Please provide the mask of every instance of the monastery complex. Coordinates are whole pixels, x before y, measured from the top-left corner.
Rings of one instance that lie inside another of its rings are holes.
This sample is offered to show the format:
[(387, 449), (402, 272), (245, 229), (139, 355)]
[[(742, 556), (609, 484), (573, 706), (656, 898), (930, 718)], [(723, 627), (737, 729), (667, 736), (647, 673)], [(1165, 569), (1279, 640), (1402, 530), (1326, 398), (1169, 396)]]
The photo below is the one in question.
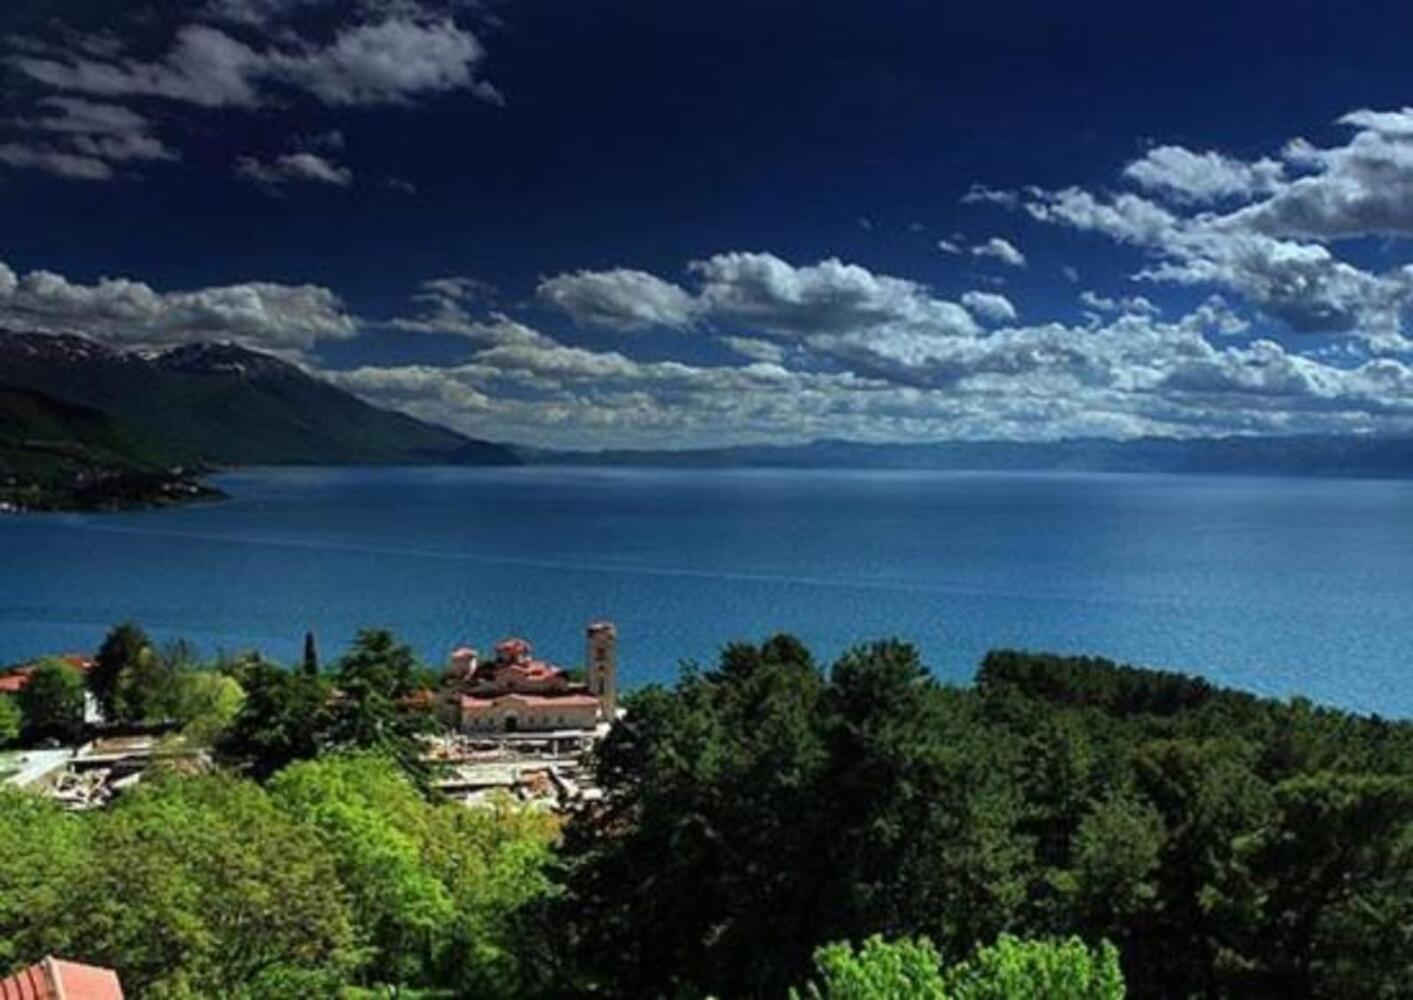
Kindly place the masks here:
[(590, 624), (586, 630), (585, 681), (571, 680), (567, 670), (534, 657), (532, 644), (523, 638), (509, 638), (495, 645), (493, 658), (483, 661), (475, 648), (463, 647), (454, 650), (444, 677), (439, 703), (443, 721), (469, 736), (518, 733), (543, 733), (572, 730), (589, 732), (614, 719), (617, 708), (617, 634), (614, 624), (601, 621)]

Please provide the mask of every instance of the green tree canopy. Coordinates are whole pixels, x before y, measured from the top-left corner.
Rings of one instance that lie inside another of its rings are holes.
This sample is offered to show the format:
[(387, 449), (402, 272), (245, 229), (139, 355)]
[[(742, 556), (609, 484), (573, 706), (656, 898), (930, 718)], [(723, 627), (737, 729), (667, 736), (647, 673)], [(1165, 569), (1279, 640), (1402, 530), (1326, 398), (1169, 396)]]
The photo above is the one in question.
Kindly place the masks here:
[(80, 672), (65, 660), (47, 659), (36, 665), (18, 696), (18, 703), (23, 717), (25, 735), (31, 739), (55, 738), (70, 739), (75, 738), (82, 728), (84, 716), (84, 681)]
[(231, 675), (245, 693), (240, 709), (218, 740), (218, 751), (225, 759), (246, 764), (255, 778), (263, 781), (291, 762), (313, 757), (320, 752), (329, 723), (331, 686), (325, 678), (287, 670), (258, 656), (244, 659), (233, 666)]
[[(993, 945), (978, 949), (967, 961), (943, 969), (939, 955), (927, 939), (887, 941), (875, 934), (856, 949), (846, 942), (827, 945), (814, 953), (818, 977), (806, 987), (804, 995), (812, 1000), (1088, 1000), (1123, 1000), (1125, 989), (1116, 951), (1106, 943), (1092, 951), (1076, 938), (1060, 941), (1023, 940), (1004, 934)], [(802, 995), (792, 989), (791, 996), (796, 1000)]]
[(801, 1000), (802, 996), (814, 1000), (946, 1000), (947, 996), (940, 955), (927, 939), (886, 941), (878, 934), (867, 939), (857, 950), (847, 942), (834, 943), (817, 949), (814, 958), (819, 977), (805, 987), (804, 993), (791, 989), (791, 1000)]
[(135, 623), (123, 622), (108, 632), (95, 658), (94, 667), (88, 672), (87, 683), (105, 717), (109, 719), (117, 719), (123, 710), (118, 700), (123, 672), (137, 663), (144, 653), (152, 651), (152, 643), (143, 629)]
[(419, 668), (412, 650), (386, 630), (360, 629), (348, 653), (338, 661), (333, 680), (335, 690), (325, 735), (326, 742), (335, 749), (374, 749), (399, 761), (409, 773), (421, 774), (420, 749), (415, 737), (427, 730), (432, 722), (429, 710), (412, 697), (419, 691)]
[(234, 677), (213, 671), (198, 670), (179, 675), (172, 716), (182, 727), (182, 735), (189, 742), (203, 746), (212, 746), (218, 743), (239, 715), (246, 696), (240, 684)]
[(266, 978), (297, 973), (325, 984), (311, 995), (332, 996), (358, 962), (357, 932), (334, 868), (316, 831), (283, 815), (256, 784), (224, 775), (151, 780), (104, 812), (71, 815), (33, 794), (0, 791), (0, 831), (7, 848), (0, 856), (0, 967), (27, 964), (51, 953), (117, 970), (129, 996), (166, 998), (269, 996), (259, 988)]
[(9, 695), (0, 695), (0, 748), (10, 744), (19, 739), (23, 725), (23, 714), (16, 699)]
[(457, 803), (427, 801), (398, 765), (378, 754), (331, 755), (287, 767), (269, 783), (270, 794), (282, 810), (306, 827), (318, 830), (349, 897), (358, 926), (363, 929), (370, 947), (360, 977), (367, 983), (453, 986), (461, 996), (522, 996), (525, 972), (516, 962), (520, 949), (515, 920), (519, 909), (549, 890), (544, 870), (555, 825), (515, 809), (475, 812)]

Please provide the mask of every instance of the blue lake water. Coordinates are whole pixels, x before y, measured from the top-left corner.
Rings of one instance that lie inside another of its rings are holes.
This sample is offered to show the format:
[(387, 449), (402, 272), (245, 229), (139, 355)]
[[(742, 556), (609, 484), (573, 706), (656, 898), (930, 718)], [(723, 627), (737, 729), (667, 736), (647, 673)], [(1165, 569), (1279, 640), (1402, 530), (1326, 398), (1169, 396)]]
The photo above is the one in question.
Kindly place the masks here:
[(792, 630), (828, 658), (855, 641), (895, 634), (916, 642), (939, 677), (968, 681), (985, 649), (1001, 646), (1088, 653), (1201, 673), (1222, 683), (1393, 715), (1413, 715), (1413, 482), (987, 473), (529, 469), (260, 469), (224, 475), (218, 481), (235, 498), (228, 503), (135, 514), (0, 517), (0, 662), (96, 646), (110, 623), (132, 617), (160, 638), (187, 636), (209, 651), (257, 647), (281, 658), (296, 658), (306, 627), (315, 629), (326, 660), (362, 625), (387, 625), (436, 663), (460, 641), (485, 647), (507, 633), (525, 634), (548, 659), (578, 664), (583, 624), (599, 616), (617, 620), (625, 683), (671, 679), (683, 657), (708, 661), (727, 640)]

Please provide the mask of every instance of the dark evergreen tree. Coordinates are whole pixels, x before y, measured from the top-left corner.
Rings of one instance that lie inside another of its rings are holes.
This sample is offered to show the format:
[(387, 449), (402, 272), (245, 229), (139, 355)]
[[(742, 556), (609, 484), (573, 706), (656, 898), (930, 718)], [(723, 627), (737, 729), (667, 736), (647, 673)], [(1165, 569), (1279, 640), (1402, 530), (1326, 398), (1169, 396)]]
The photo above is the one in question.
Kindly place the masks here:
[(95, 658), (95, 663), (87, 676), (87, 685), (107, 719), (117, 719), (121, 709), (118, 703), (123, 671), (137, 664), (144, 651), (151, 651), (152, 643), (143, 629), (133, 622), (124, 622), (111, 629), (105, 638)]
[(302, 665), (303, 670), (307, 675), (314, 676), (318, 674), (320, 669), (319, 660), (314, 632), (309, 629), (304, 638)]

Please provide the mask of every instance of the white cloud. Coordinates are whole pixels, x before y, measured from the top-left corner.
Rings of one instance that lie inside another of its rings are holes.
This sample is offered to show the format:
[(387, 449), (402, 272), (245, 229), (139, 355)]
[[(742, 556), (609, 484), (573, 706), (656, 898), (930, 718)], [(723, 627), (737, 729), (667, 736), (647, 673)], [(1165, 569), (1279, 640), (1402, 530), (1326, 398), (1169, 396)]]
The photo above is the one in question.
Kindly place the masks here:
[(88, 155), (68, 151), (48, 145), (29, 145), (18, 143), (0, 143), (0, 163), (19, 169), (33, 169), (69, 179), (103, 181), (111, 179), (114, 175), (112, 168), (101, 159)]
[[(1207, 337), (1242, 332), (1245, 321), (1224, 300), (1213, 298), (1177, 320), (1164, 321), (1142, 297), (1084, 296), (1097, 317), (1087, 326), (1045, 323), (991, 329), (950, 323), (950, 310), (919, 284), (833, 261), (797, 268), (770, 254), (720, 254), (703, 274), (697, 301), (729, 303), (706, 314), (699, 329), (747, 360), (742, 364), (704, 365), (565, 345), (507, 314), (472, 315), (468, 309), (491, 294), (475, 279), (452, 275), (426, 281), (415, 296), (418, 312), (389, 322), (393, 328), (463, 337), (471, 351), (468, 361), (453, 366), (394, 365), (323, 374), (366, 398), (481, 435), (560, 446), (677, 446), (828, 437), (868, 440), (1163, 435), (1413, 430), (1413, 372), (1404, 361), (1380, 357), (1359, 362), (1303, 356), (1267, 338), (1219, 347)], [(367, 324), (350, 315), (328, 289), (254, 282), (177, 292), (159, 292), (141, 282), (112, 278), (85, 285), (42, 270), (21, 275), (0, 263), (0, 323), (13, 328), (85, 333), (122, 346), (159, 346), (187, 340), (233, 339), (264, 349), (305, 351), (322, 339), (353, 336)], [(962, 302), (1002, 323), (1009, 300), (975, 291)], [(772, 326), (771, 339), (734, 332), (729, 315), (749, 315), (746, 329)]]
[(778, 344), (756, 338), (733, 336), (728, 335), (721, 338), (722, 342), (736, 353), (751, 360), (780, 365), (786, 361), (786, 350)]
[(156, 97), (207, 107), (254, 107), (274, 101), (281, 89), (302, 92), (332, 106), (404, 104), (423, 94), (467, 89), (490, 101), (499, 99), (495, 91), (475, 75), (485, 51), (475, 35), (449, 18), (428, 21), (396, 14), (379, 21), (352, 25), (339, 30), (328, 44), (320, 44), (278, 31), (267, 44), (248, 44), (219, 27), (198, 23), (180, 26), (167, 53), (153, 62), (117, 56), (105, 60), (80, 51), (56, 58), (26, 54), (11, 58), (12, 65), (30, 78), (61, 91), (106, 97)]
[(1024, 267), (1026, 263), (1026, 256), (1010, 242), (1000, 237), (992, 237), (982, 243), (975, 245), (970, 249), (973, 256), (992, 258), (1013, 267)]
[(606, 271), (581, 271), (570, 274), (561, 274), (541, 281), (536, 290), (537, 297), (568, 313), (579, 324), (631, 331), (655, 327), (683, 328), (693, 324), (698, 306), (691, 295), (680, 287), (643, 271), (620, 268)]
[(948, 239), (939, 239), (937, 242), (938, 249), (945, 253), (954, 255), (963, 253), (962, 248), (958, 243)]
[(108, 277), (91, 284), (80, 284), (52, 272), (39, 270), (20, 275), (0, 264), (0, 324), (18, 330), (82, 334), (117, 345), (146, 347), (199, 340), (235, 340), (253, 347), (305, 350), (321, 339), (352, 337), (359, 326), (332, 291), (318, 286), (253, 282), (178, 292), (158, 292), (144, 282)]
[[(1215, 313), (1164, 323), (1151, 316), (1126, 314), (1091, 328), (1042, 323), (963, 338), (926, 341), (851, 339), (861, 363), (858, 373), (787, 368), (783, 354), (738, 366), (702, 366), (676, 361), (640, 361), (622, 353), (563, 346), (546, 337), (482, 349), (462, 366), (369, 368), (330, 376), (367, 398), (482, 435), (566, 447), (697, 445), (832, 437), (868, 440), (1164, 435), (1413, 429), (1413, 371), (1401, 362), (1379, 358), (1348, 369), (1292, 354), (1271, 340), (1218, 349), (1203, 337)], [(753, 348), (734, 337), (724, 342), (751, 355)]]
[(1180, 202), (1200, 203), (1235, 197), (1246, 198), (1276, 190), (1284, 184), (1284, 165), (1269, 158), (1249, 163), (1212, 151), (1197, 153), (1180, 146), (1165, 145), (1152, 148), (1142, 158), (1127, 165), (1123, 174), (1144, 188), (1169, 196)]
[(1296, 179), (1274, 191), (1269, 198), (1238, 211), (1226, 220), (1227, 224), (1248, 228), (1270, 236), (1328, 241), (1368, 235), (1413, 236), (1413, 131), (1400, 123), (1411, 117), (1408, 112), (1390, 113), (1357, 112), (1340, 119), (1347, 124), (1380, 125), (1361, 129), (1345, 145), (1323, 150), (1301, 143), (1287, 148), (1287, 156), (1316, 172)]
[(257, 85), (266, 65), (261, 54), (217, 28), (193, 23), (180, 28), (167, 55), (155, 62), (96, 59), (82, 52), (65, 59), (24, 56), (13, 58), (12, 64), (28, 77), (59, 90), (106, 97), (132, 96), (161, 97), (209, 107), (232, 106), (253, 106), (259, 103)]
[(116, 167), (136, 161), (177, 160), (178, 154), (152, 134), (152, 123), (142, 115), (120, 106), (98, 103), (76, 98), (50, 97), (38, 102), (39, 117), (16, 120), (12, 125), (29, 135), (22, 140), (0, 144), (0, 161), (18, 169), (33, 169), (72, 179), (103, 181), (117, 177)]
[(737, 251), (691, 263), (690, 271), (703, 282), (698, 298), (704, 312), (716, 321), (733, 323), (780, 336), (793, 337), (841, 333), (885, 326), (925, 328), (934, 335), (970, 335), (979, 329), (966, 310), (956, 303), (936, 298), (923, 285), (907, 279), (876, 274), (863, 267), (830, 258), (808, 266), (795, 266), (770, 253)]
[(1123, 296), (1116, 298), (1103, 296), (1091, 290), (1087, 290), (1080, 293), (1079, 300), (1088, 309), (1103, 313), (1119, 312), (1155, 316), (1161, 312), (1160, 308), (1143, 296)]
[(124, 136), (146, 133), (151, 130), (151, 124), (145, 117), (130, 109), (118, 105), (99, 103), (78, 98), (50, 96), (37, 102), (44, 115), (37, 125), (46, 131), (95, 135)]
[(395, 17), (379, 23), (358, 25), (340, 32), (330, 46), (295, 52), (278, 51), (267, 55), (263, 76), (307, 91), (330, 105), (402, 104), (421, 94), (470, 89), (486, 100), (499, 101), (499, 95), (490, 85), (477, 80), (473, 71), (484, 58), (484, 49), (476, 36), (449, 19), (428, 23)]
[(1413, 107), (1406, 106), (1396, 111), (1378, 112), (1368, 109), (1363, 109), (1348, 113), (1339, 119), (1339, 123), (1383, 134), (1392, 137), (1413, 137)]
[(1013, 322), (1018, 316), (1017, 310), (1008, 298), (1000, 294), (981, 291), (969, 291), (961, 297), (962, 304), (975, 315), (984, 320), (991, 322)]
[(390, 327), (408, 332), (447, 335), (463, 338), (479, 347), (526, 343), (552, 344), (551, 340), (530, 327), (516, 321), (503, 313), (493, 313), (488, 317), (475, 317), (469, 311), (466, 305), (478, 300), (491, 298), (495, 291), (490, 285), (469, 277), (453, 276), (424, 281), (414, 299), (420, 308), (415, 316), (397, 317), (387, 322)]
[(269, 162), (253, 157), (241, 157), (236, 162), (235, 169), (238, 176), (273, 188), (289, 183), (318, 183), (339, 186), (349, 186), (353, 180), (352, 171), (333, 162), (324, 156), (309, 152), (299, 152), (278, 156)]
[(973, 184), (960, 200), (964, 204), (972, 205), (993, 204), (1008, 208), (1014, 208), (1018, 203), (1018, 195), (1014, 192), (996, 189), (983, 184)]
[(1225, 215), (1179, 213), (1131, 192), (1102, 197), (1078, 188), (1029, 192), (1023, 208), (1036, 220), (1101, 233), (1114, 240), (1146, 251), (1155, 260), (1135, 274), (1142, 280), (1214, 287), (1232, 291), (1292, 329), (1303, 332), (1354, 332), (1382, 350), (1402, 348), (1401, 318), (1413, 294), (1413, 275), (1405, 267), (1378, 275), (1344, 261), (1320, 242), (1302, 242), (1270, 235), (1256, 215), (1303, 182), (1296, 181), (1264, 200)]

